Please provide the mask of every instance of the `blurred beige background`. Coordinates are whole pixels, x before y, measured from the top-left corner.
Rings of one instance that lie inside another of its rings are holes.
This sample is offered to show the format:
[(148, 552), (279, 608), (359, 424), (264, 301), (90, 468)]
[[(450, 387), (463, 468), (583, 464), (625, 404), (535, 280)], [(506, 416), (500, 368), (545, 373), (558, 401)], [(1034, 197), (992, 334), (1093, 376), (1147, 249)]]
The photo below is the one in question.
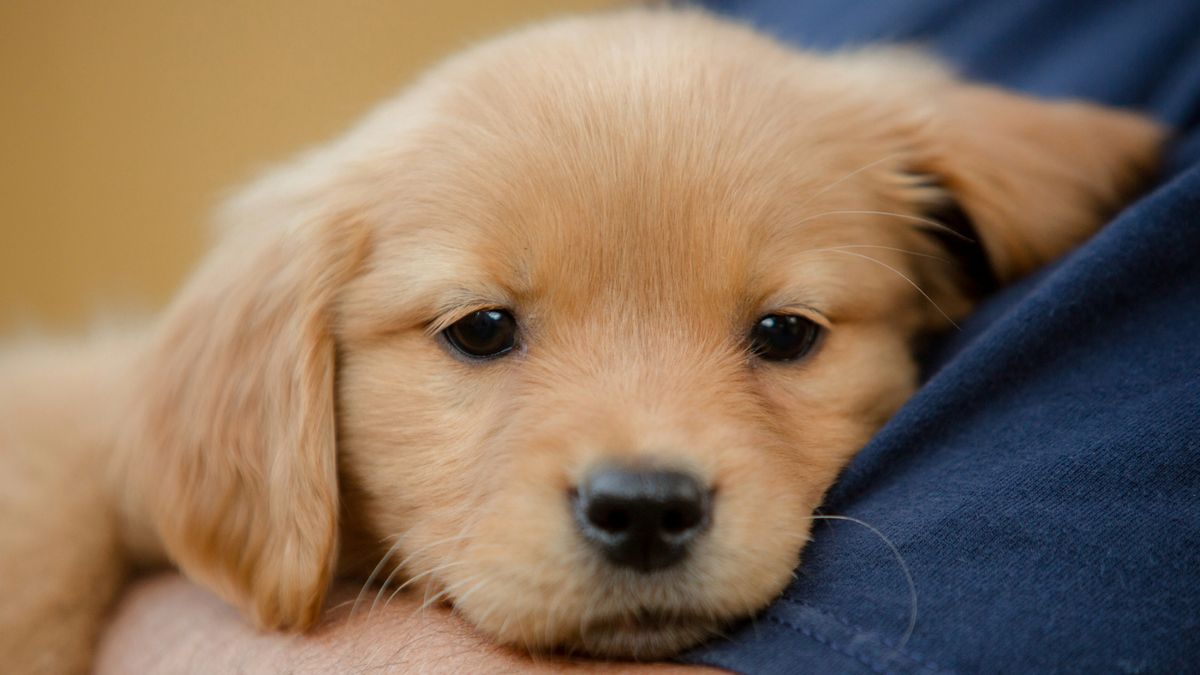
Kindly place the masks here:
[(0, 0), (0, 279), (0, 334), (22, 328), (75, 330), (108, 313), (146, 312), (161, 307), (196, 261), (207, 242), (206, 216), (220, 197), (266, 167), (337, 133), (372, 105), (439, 58), (499, 30), (532, 19), (614, 4), (609, 0), (109, 0)]

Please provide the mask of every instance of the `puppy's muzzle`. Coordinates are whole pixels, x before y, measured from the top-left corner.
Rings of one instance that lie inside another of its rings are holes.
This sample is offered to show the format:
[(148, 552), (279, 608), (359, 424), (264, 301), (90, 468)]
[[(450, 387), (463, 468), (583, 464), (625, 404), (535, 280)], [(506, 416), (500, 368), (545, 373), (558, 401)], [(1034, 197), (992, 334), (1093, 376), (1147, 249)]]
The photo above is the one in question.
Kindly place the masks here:
[(711, 492), (690, 474), (674, 471), (610, 468), (592, 471), (572, 494), (572, 504), (576, 523), (585, 540), (597, 548), (611, 564), (644, 572), (650, 572), (671, 567), (685, 558), (691, 545), (708, 527), (711, 520)]

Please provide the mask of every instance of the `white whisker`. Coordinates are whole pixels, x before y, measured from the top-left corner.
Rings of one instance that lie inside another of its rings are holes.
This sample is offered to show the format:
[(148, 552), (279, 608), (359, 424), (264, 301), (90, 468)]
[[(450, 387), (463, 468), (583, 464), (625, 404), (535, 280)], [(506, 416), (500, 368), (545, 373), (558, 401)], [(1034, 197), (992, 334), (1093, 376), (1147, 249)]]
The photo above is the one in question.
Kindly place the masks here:
[(911, 255), (935, 260), (949, 264), (953, 264), (952, 260), (939, 256), (901, 248), (881, 245), (853, 244), (822, 248), (812, 249), (808, 249), (802, 252), (813, 252), (828, 251), (848, 249), (878, 249), (894, 251)]
[(864, 215), (887, 216), (922, 224), (960, 239), (973, 242), (970, 238), (938, 221), (925, 217), (896, 212), (873, 210), (834, 210), (811, 215), (789, 224), (793, 227), (824, 217), (836, 215)]
[(378, 605), (379, 601), (389, 585), (396, 575), (400, 573), (407, 564), (420, 554), (434, 547), (460, 540), (472, 538), (478, 535), (468, 534), (461, 534), (449, 537), (434, 541), (418, 548), (410, 553), (399, 563), (395, 565), (378, 590), (370, 608), (368, 612), (368, 617), (372, 614)]
[(460, 566), (468, 563), (465, 561), (456, 561), (437, 566), (409, 578), (394, 590), (384, 603), (384, 608), (403, 590), (418, 580), (449, 568)]
[(891, 551), (898, 562), (907, 583), (910, 596), (910, 604), (911, 608), (909, 620), (906, 630), (895, 648), (897, 652), (901, 650), (915, 631), (918, 617), (918, 595), (913, 577), (905, 560), (894, 543), (875, 527), (859, 519), (841, 515), (814, 515), (808, 517), (813, 520), (834, 520), (854, 523), (867, 529), (878, 537)]
[(442, 590), (431, 597), (427, 597), (420, 607), (413, 613), (423, 612), (431, 606), (441, 599), (449, 599), (451, 594), (458, 588), (462, 586), (475, 581), (486, 574), (484, 573), (470, 576), (465, 580), (456, 584), (449, 584)]
[(798, 206), (802, 207), (809, 204), (822, 195), (851, 178), (871, 168), (899, 157), (902, 153), (896, 153), (872, 161), (850, 172), (809, 196)]
[(869, 261), (879, 265), (891, 271), (903, 279), (915, 289), (957, 330), (961, 331), (961, 327), (935, 302), (930, 295), (923, 290), (920, 286), (909, 277), (894, 267), (884, 262), (869, 256), (844, 250), (836, 249), (827, 249), (831, 252), (851, 256)]
[(463, 603), (473, 594), (486, 586), (488, 579), (486, 574), (481, 574), (470, 578), (473, 579), (480, 579), (477, 583), (465, 592), (457, 597), (453, 599), (453, 605), (455, 612), (462, 603)]
[(402, 540), (402, 535), (396, 535), (396, 542), (390, 546), (388, 550), (374, 568), (364, 583), (355, 599), (349, 616), (353, 618), (358, 610), (366, 591), (373, 583), (385, 564), (398, 550)]

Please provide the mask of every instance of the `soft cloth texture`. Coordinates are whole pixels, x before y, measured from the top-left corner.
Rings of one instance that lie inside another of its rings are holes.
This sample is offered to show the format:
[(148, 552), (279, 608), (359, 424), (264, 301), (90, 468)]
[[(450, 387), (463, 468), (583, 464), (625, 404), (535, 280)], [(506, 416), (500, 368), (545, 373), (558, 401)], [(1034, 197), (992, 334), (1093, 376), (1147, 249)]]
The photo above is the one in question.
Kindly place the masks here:
[(898, 547), (917, 585), (918, 617), (914, 633), (901, 644), (909, 620), (910, 595), (903, 571), (889, 547), (863, 526), (842, 521), (818, 523), (794, 585), (771, 609), (720, 643), (695, 651), (687, 659), (749, 673), (896, 672), (1185, 672), (1200, 669), (1200, 265), (1200, 4), (1192, 2), (1078, 2), (1074, 0), (917, 0), (878, 2), (855, 0), (710, 1), (706, 5), (805, 47), (832, 48), (882, 41), (923, 44), (970, 77), (1045, 96), (1076, 97), (1145, 110), (1177, 130), (1160, 187), (1121, 214), (1094, 239), (1056, 265), (992, 298), (930, 359), (928, 383), (855, 460), (829, 495), (823, 513), (848, 515), (872, 524)]

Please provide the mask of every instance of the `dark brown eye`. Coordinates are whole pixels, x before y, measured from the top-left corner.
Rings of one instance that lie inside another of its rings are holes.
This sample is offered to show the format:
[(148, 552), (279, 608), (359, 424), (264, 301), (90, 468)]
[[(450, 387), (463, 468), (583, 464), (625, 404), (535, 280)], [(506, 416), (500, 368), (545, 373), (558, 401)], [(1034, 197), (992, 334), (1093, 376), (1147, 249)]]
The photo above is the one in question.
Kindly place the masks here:
[(442, 332), (450, 345), (465, 356), (475, 359), (484, 359), (498, 357), (512, 350), (516, 343), (517, 324), (511, 313), (502, 309), (489, 309), (474, 312), (456, 322)]
[(769, 314), (760, 318), (753, 327), (750, 334), (751, 350), (760, 358), (771, 361), (791, 361), (801, 358), (811, 351), (821, 333), (821, 326), (801, 315)]

